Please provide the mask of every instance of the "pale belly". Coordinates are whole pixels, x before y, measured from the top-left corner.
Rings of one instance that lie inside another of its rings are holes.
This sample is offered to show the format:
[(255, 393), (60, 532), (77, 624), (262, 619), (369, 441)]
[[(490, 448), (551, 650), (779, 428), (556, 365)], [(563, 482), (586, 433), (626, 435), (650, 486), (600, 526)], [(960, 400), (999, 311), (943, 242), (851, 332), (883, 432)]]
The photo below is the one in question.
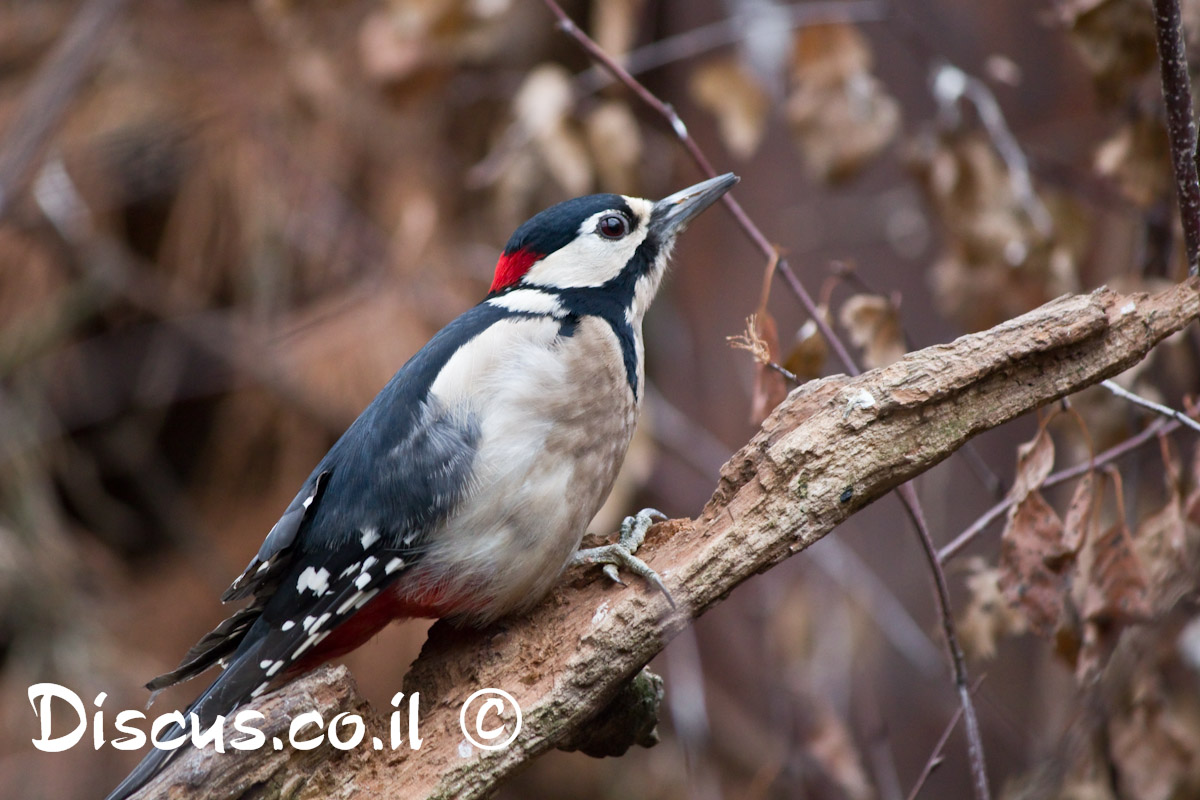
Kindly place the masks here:
[(586, 526), (607, 497), (631, 440), (638, 411), (615, 338), (600, 319), (584, 318), (575, 336), (555, 341), (556, 353), (526, 349), (521, 358), (497, 361), (471, 375), (479, 383), (470, 394), (487, 400), (476, 409), (481, 427), (481, 439), (471, 487), (461, 505), (429, 540), (432, 544), (412, 578), (424, 590), (451, 600), (461, 614), (479, 623), (534, 604), (549, 591), (580, 542)]

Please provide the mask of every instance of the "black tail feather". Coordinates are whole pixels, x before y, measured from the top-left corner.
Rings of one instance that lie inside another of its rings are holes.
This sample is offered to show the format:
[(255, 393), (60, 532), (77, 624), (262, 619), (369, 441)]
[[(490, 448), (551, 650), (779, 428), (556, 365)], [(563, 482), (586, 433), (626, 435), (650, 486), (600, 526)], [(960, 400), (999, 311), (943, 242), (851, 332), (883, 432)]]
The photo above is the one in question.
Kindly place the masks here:
[[(218, 716), (227, 715), (250, 699), (252, 691), (260, 684), (262, 673), (253, 667), (258, 648), (251, 646), (234, 660), (226, 670), (184, 712), (186, 728), (175, 724), (159, 736), (160, 741), (169, 741), (190, 730), (190, 714), (196, 714), (201, 729), (206, 730), (213, 724)], [(131, 773), (107, 796), (106, 800), (124, 800), (135, 794), (164, 769), (177, 756), (190, 749), (190, 743), (173, 750), (152, 749)]]

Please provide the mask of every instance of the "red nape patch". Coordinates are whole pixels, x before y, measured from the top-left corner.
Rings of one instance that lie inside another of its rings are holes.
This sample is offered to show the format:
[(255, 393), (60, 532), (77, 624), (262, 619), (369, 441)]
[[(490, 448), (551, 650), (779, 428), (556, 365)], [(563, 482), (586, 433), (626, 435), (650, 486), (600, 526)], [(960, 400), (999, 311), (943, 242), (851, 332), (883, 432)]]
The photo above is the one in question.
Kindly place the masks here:
[(495, 292), (508, 288), (517, 283), (540, 257), (537, 253), (523, 248), (510, 254), (503, 254), (498, 261), (490, 291)]

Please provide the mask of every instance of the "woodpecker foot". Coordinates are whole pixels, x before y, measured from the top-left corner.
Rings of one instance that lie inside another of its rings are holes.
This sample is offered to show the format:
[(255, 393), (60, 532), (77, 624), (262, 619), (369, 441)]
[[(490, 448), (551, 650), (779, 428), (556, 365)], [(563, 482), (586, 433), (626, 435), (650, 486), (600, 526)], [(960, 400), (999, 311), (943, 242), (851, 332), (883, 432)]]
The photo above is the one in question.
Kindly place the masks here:
[(655, 522), (668, 519), (667, 515), (654, 509), (644, 509), (635, 515), (624, 518), (621, 526), (619, 540), (615, 543), (579, 550), (573, 556), (571, 564), (602, 564), (604, 573), (613, 581), (624, 586), (619, 573), (619, 568), (623, 568), (641, 578), (661, 591), (673, 609), (675, 603), (670, 593), (656, 572), (635, 555), (645, 538), (647, 531)]

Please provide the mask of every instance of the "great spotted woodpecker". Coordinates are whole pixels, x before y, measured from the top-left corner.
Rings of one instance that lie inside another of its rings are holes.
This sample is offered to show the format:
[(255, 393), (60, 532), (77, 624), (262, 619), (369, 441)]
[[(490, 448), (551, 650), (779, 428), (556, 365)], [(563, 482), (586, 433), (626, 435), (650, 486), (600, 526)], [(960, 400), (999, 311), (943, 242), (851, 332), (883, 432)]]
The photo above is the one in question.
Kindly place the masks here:
[[(203, 727), (286, 680), (357, 647), (394, 619), (452, 616), (477, 625), (531, 605), (545, 595), (572, 558), (602, 565), (615, 580), (620, 565), (663, 587), (657, 576), (633, 554), (650, 521), (650, 513), (626, 521), (620, 543), (578, 551), (585, 527), (610, 490), (632, 436), (644, 386), (642, 319), (659, 287), (676, 237), (687, 222), (722, 196), (739, 179), (727, 173), (656, 201), (606, 193), (569, 200), (539, 213), (518, 228), (502, 252), (488, 297), (445, 327), (402, 367), (318, 464), (248, 565), (221, 600), (252, 599), (191, 649), (177, 669), (148, 683), (154, 691), (190, 678), (219, 663), (224, 671), (189, 707)], [(107, 800), (126, 798), (145, 784), (179, 751), (153, 750)], [(167, 741), (181, 732), (173, 729), (159, 737)]]

